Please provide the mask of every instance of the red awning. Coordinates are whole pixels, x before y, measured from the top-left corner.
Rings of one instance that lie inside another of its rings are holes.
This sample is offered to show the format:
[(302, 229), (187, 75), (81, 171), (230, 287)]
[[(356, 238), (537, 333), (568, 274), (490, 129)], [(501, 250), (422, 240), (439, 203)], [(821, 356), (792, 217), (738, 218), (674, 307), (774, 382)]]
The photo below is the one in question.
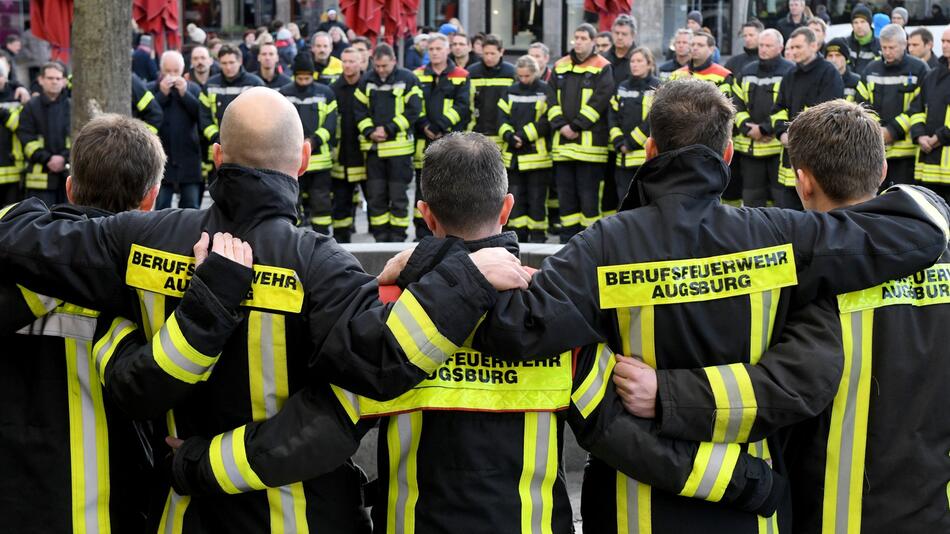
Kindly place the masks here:
[(584, 5), (584, 10), (588, 12), (597, 14), (599, 23), (599, 31), (609, 31), (615, 19), (622, 14), (630, 14), (632, 6), (632, 0), (585, 0)]
[(418, 6), (419, 0), (386, 0), (385, 5), (386, 9), (384, 21), (385, 27), (385, 38), (389, 43), (394, 44), (397, 40), (411, 35), (415, 32)]
[(69, 61), (69, 54), (71, 34), (71, 29), (73, 18), (73, 0), (31, 0), (30, 5), (31, 31), (33, 35), (50, 43), (52, 58), (65, 62)]
[(160, 53), (164, 51), (166, 47), (171, 49), (178, 48), (180, 41), (179, 37), (178, 6), (177, 0), (133, 0), (132, 11), (133, 18), (142, 32), (154, 36), (156, 52)]
[(384, 0), (341, 0), (339, 5), (347, 26), (350, 28), (358, 35), (364, 36), (375, 42), (383, 25), (383, 16)]

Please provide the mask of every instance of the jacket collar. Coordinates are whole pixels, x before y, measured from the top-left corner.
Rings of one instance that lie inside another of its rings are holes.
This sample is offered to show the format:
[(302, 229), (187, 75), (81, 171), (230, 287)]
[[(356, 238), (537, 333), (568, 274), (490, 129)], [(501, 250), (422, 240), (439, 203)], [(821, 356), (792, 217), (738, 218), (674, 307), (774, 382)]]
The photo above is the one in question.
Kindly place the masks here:
[(500, 247), (504, 248), (516, 256), (519, 256), (519, 245), (517, 235), (514, 231), (506, 231), (483, 239), (468, 241), (464, 241), (464, 246), (471, 252), (475, 252), (482, 249)]
[(713, 200), (719, 198), (729, 182), (729, 169), (721, 157), (708, 147), (701, 145), (693, 145), (663, 153), (648, 161), (638, 170), (629, 194), (622, 202), (621, 211), (644, 206), (668, 195), (681, 195), (699, 199)]
[(691, 59), (688, 63), (688, 68), (690, 72), (700, 72), (705, 70), (711, 67), (713, 63), (713, 59), (711, 55), (704, 63), (697, 67), (695, 67)]
[(85, 206), (70, 204), (61, 204), (55, 206), (51, 211), (55, 218), (76, 219), (80, 219), (85, 218), (92, 219), (111, 216), (113, 213), (109, 211), (90, 206)]
[(215, 203), (215, 207), (223, 212), (229, 219), (239, 221), (261, 220), (276, 217), (282, 217), (292, 221), (297, 220), (297, 202), (299, 186), (297, 180), (277, 171), (262, 169), (254, 169), (232, 164), (224, 164), (218, 170), (217, 178), (210, 188), (210, 194)]
[(431, 62), (425, 65), (425, 74), (434, 76), (438, 76), (445, 75), (455, 70), (456, 64), (451, 57), (447, 61), (446, 67), (440, 74), (436, 74), (432, 66)]

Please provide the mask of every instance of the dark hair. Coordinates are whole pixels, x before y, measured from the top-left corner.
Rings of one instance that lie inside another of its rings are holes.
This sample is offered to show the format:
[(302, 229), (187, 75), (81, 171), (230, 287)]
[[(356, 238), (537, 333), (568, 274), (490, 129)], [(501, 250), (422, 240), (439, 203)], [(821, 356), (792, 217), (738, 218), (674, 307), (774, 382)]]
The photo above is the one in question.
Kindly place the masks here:
[(612, 29), (618, 26), (626, 26), (630, 28), (632, 33), (636, 34), (638, 29), (636, 19), (632, 15), (626, 14), (622, 14), (616, 18), (611, 26)]
[(733, 104), (715, 85), (708, 82), (691, 78), (666, 81), (657, 89), (648, 119), (651, 130), (651, 135), (659, 152), (665, 152), (693, 145), (704, 145), (720, 154), (724, 153), (730, 139), (735, 111)]
[(364, 44), (368, 50), (372, 49), (372, 42), (367, 38), (363, 36), (355, 36), (350, 42), (351, 46), (355, 44), (360, 43)]
[(462, 31), (458, 31), (448, 36), (451, 40), (451, 38), (460, 37), (464, 38), (468, 41), (468, 35)]
[(869, 111), (857, 104), (838, 99), (812, 107), (801, 113), (790, 123), (788, 130), (788, 151), (790, 163), (794, 169), (805, 169), (814, 177), (828, 197), (839, 202), (851, 200), (875, 193), (879, 186), (885, 158), (883, 138), (878, 119)]
[(716, 41), (715, 37), (711, 34), (705, 31), (694, 32), (693, 37), (701, 37), (705, 38), (709, 47), (716, 47)]
[(583, 23), (575, 28), (574, 33), (582, 31), (588, 33), (590, 39), (592, 40), (597, 36), (597, 31), (594, 26), (588, 23)]
[(59, 71), (64, 77), (67, 75), (65, 66), (61, 62), (57, 61), (51, 61), (46, 63), (41, 67), (40, 74), (41, 76), (45, 77), (47, 70), (52, 69)]
[(919, 27), (909, 34), (909, 37), (916, 36), (920, 36), (924, 44), (932, 44), (934, 41), (934, 37), (932, 33), (928, 29), (924, 27)]
[(141, 121), (116, 114), (102, 114), (92, 119), (81, 129), (74, 142), (71, 151), (72, 195), (75, 203), (115, 212), (137, 209), (146, 195), (162, 178), (166, 157), (160, 141)]
[[(481, 41), (484, 47), (485, 40), (488, 35), (482, 32), (478, 32), (471, 37), (470, 42), (474, 46), (475, 42)], [(501, 42), (500, 37), (496, 36)]]
[(762, 22), (757, 19), (752, 19), (748, 20), (742, 25), (742, 29), (749, 27), (750, 28), (755, 28), (758, 32), (762, 32), (765, 28)]
[(21, 41), (21, 37), (17, 34), (13, 33), (15, 34), (8, 34), (5, 39), (5, 44), (10, 44), (12, 43)]
[(796, 28), (790, 35), (788, 39), (789, 41), (794, 38), (800, 35), (804, 36), (807, 43), (812, 44), (816, 42), (817, 38), (815, 34), (811, 29), (806, 26), (801, 26), (803, 27)]
[(504, 49), (502, 39), (498, 36), (494, 34), (483, 35), (482, 44), (483, 47), (488, 46), (494, 46), (500, 51)]
[(600, 31), (596, 36), (596, 38), (600, 38), (604, 37), (608, 38), (611, 42), (613, 41), (612, 34), (611, 32), (607, 31)]
[(217, 56), (219, 60), (224, 56), (229, 55), (235, 55), (240, 62), (243, 56), (239, 49), (229, 44), (223, 44), (219, 50)]
[(481, 134), (470, 132), (453, 132), (434, 142), (426, 149), (420, 183), (425, 200), (441, 223), (452, 233), (465, 234), (481, 228), (497, 220), (508, 190), (507, 173), (499, 150), (495, 142)]
[(379, 43), (374, 50), (372, 56), (374, 60), (382, 58), (390, 58), (395, 59), (395, 54), (393, 48), (389, 44), (385, 43)]

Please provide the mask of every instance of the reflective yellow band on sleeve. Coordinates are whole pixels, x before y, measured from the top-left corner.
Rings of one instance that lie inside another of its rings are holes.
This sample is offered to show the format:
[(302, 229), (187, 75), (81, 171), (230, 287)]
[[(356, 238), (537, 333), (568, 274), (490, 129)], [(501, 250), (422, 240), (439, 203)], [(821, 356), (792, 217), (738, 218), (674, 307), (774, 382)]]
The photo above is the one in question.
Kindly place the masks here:
[(138, 327), (130, 321), (121, 317), (117, 317), (113, 321), (109, 329), (104, 336), (97, 340), (93, 347), (93, 352), (96, 364), (101, 384), (105, 385), (105, 371), (114, 354), (116, 349), (125, 337), (134, 332)]
[(580, 109), (579, 113), (590, 120), (593, 123), (597, 122), (600, 118), (600, 114), (593, 108), (584, 104)]
[(455, 125), (459, 123), (461, 118), (458, 112), (452, 107), (450, 102), (446, 101), (446, 105), (444, 105), (443, 110), (443, 114), (449, 121), (451, 125)]
[(734, 364), (704, 368), (716, 405), (712, 441), (722, 443), (742, 443), (748, 441), (749, 437), (757, 412), (757, 403), (749, 374), (744, 365)]
[(214, 365), (218, 359), (218, 355), (211, 356), (202, 354), (191, 346), (185, 338), (177, 322), (176, 313), (173, 313), (159, 331), (153, 338), (152, 347), (154, 360), (166, 373), (184, 382), (191, 384), (207, 380)]
[(693, 462), (693, 468), (683, 488), (679, 494), (681, 496), (701, 499), (716, 503), (721, 500), (732, 478), (741, 449), (739, 444), (721, 444), (701, 443)]
[(266, 489), (267, 487), (253, 470), (250, 465), (246, 455), (245, 442), (245, 432), (246, 426), (242, 426), (232, 431), (217, 435), (213, 438), (209, 447), (209, 458), (213, 474), (220, 487), (227, 493), (234, 494), (250, 491)]
[(397, 115), (393, 117), (393, 122), (403, 131), (407, 131), (409, 128), (409, 124), (407, 119), (402, 115)]
[(639, 144), (642, 146), (645, 146), (647, 137), (643, 132), (640, 127), (636, 127), (631, 133), (631, 137)]
[(797, 275), (792, 244), (776, 246), (703, 258), (607, 266), (598, 267), (598, 283), (601, 309), (705, 301), (743, 295), (797, 284)]
[(219, 130), (218, 125), (212, 124), (203, 129), (203, 134), (207, 140), (212, 140), (214, 136), (218, 134)]
[(41, 138), (36, 140), (30, 141), (25, 145), (23, 149), (25, 154), (28, 158), (32, 156), (36, 151), (44, 146), (44, 142)]
[(62, 303), (62, 301), (57, 299), (33, 292), (18, 284), (17, 285), (28, 307), (36, 318), (43, 317)]
[(146, 91), (136, 104), (137, 110), (140, 112), (144, 111), (148, 106), (154, 99), (154, 94), (150, 91)]
[(525, 134), (530, 142), (534, 142), (538, 140), (540, 136), (534, 123), (527, 123), (523, 128)]
[(924, 195), (914, 188), (901, 185), (896, 185), (886, 190), (885, 195), (888, 191), (897, 190), (901, 190), (911, 196), (912, 198), (927, 215), (935, 225), (939, 227), (947, 238), (950, 239), (950, 225), (945, 217)]
[(587, 376), (578, 388), (572, 393), (571, 398), (582, 417), (586, 419), (600, 403), (603, 398), (610, 381), (610, 377), (616, 364), (616, 360), (612, 351), (604, 344), (598, 344), (597, 349), (597, 360)]
[(459, 347), (443, 336), (411, 292), (407, 290), (403, 292), (393, 307), (386, 324), (407, 356), (409, 361), (427, 373), (431, 373), (443, 364), (449, 355), (453, 354)]

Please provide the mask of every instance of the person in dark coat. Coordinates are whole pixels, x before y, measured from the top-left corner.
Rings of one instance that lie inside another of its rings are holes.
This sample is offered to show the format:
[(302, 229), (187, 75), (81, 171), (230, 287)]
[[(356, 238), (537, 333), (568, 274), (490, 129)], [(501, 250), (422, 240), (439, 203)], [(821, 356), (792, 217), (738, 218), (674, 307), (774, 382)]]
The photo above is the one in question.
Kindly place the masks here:
[(163, 209), (171, 207), (172, 196), (176, 191), (180, 196), (178, 208), (200, 208), (202, 186), (201, 149), (198, 133), (200, 86), (183, 78), (184, 60), (180, 53), (173, 51), (166, 51), (162, 56), (160, 78), (148, 86), (163, 109), (163, 120), (159, 129), (159, 136), (168, 158), (155, 209)]
[(132, 71), (141, 78), (147, 82), (156, 80), (159, 70), (156, 64), (153, 53), (153, 40), (150, 35), (146, 34), (141, 36), (138, 46), (132, 54)]

